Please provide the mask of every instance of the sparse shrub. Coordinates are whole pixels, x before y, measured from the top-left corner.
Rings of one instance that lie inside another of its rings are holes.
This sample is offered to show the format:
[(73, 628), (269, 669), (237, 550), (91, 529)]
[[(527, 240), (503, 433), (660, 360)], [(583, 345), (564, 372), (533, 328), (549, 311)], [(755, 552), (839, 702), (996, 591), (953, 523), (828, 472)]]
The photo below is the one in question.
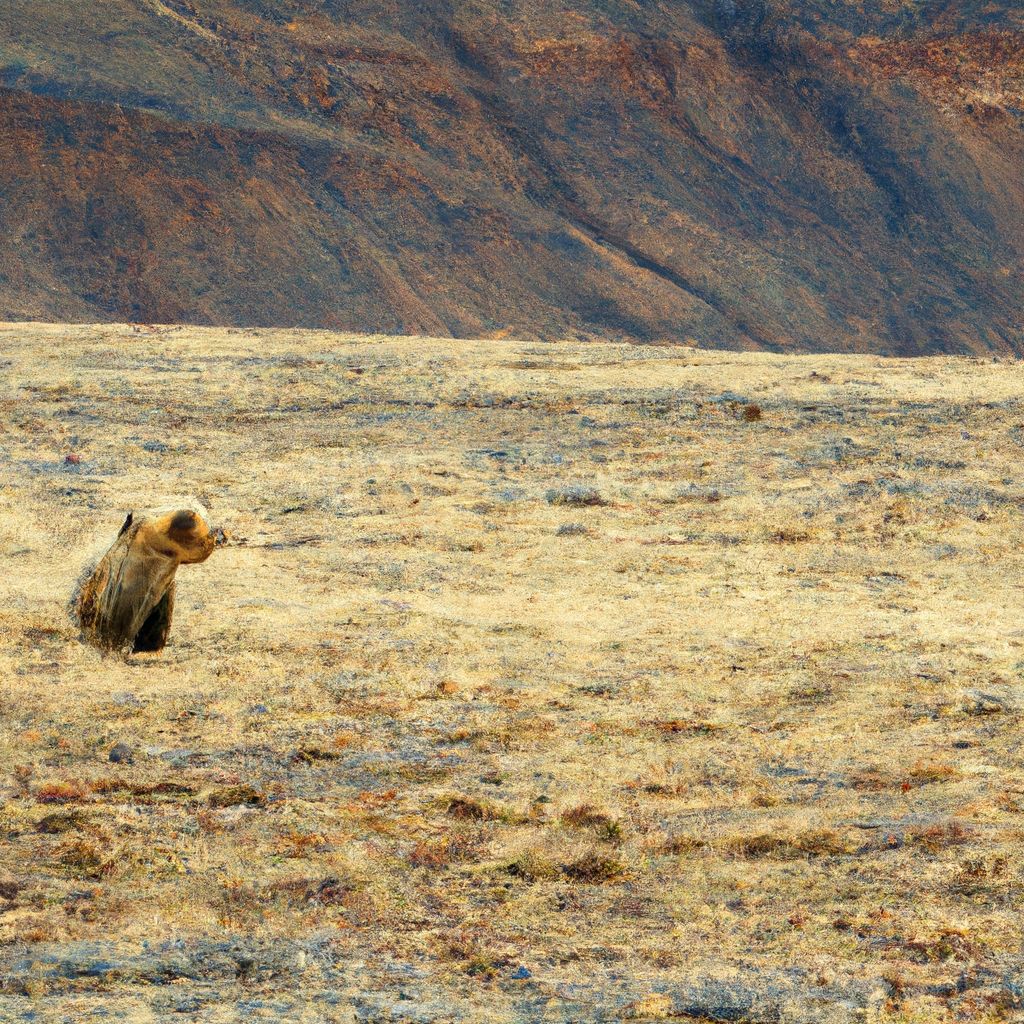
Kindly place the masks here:
[(990, 857), (976, 858), (963, 861), (961, 865), (961, 874), (966, 878), (997, 878), (1002, 877), (1006, 874), (1009, 864), (1008, 858), (1003, 855), (997, 855)]
[(890, 776), (875, 768), (867, 768), (851, 773), (848, 778), (849, 782), (854, 789), (872, 792), (879, 792), (895, 785), (895, 780)]
[(993, 883), (998, 884), (1006, 877), (1010, 863), (1006, 855), (993, 855), (966, 859), (961, 862), (959, 871), (954, 880), (955, 888), (960, 892), (966, 895), (982, 894), (993, 889)]
[(1024, 813), (1024, 802), (1014, 790), (1000, 792), (995, 798), (995, 804), (1001, 810), (1016, 814), (1019, 813)]
[(405, 563), (393, 562), (377, 567), (378, 589), (385, 591), (391, 591), (402, 588), (406, 584), (407, 570)]
[(559, 867), (555, 862), (535, 851), (526, 851), (507, 866), (508, 873), (530, 883), (554, 879), (559, 876)]
[(811, 534), (807, 531), (799, 528), (789, 527), (783, 527), (768, 532), (767, 538), (771, 543), (786, 544), (791, 544), (804, 543), (811, 540)]
[(556, 506), (587, 507), (603, 506), (608, 503), (595, 488), (582, 485), (570, 485), (549, 489), (546, 493), (546, 500), (548, 504)]
[(465, 797), (453, 797), (445, 799), (445, 812), (456, 819), (483, 821), (492, 821), (496, 820), (511, 824), (522, 824), (527, 820), (526, 816), (509, 808), (497, 806), (487, 802)]
[(606, 812), (601, 811), (589, 804), (582, 804), (566, 810), (561, 815), (562, 823), (570, 827), (583, 828), (610, 822), (612, 818)]
[(810, 830), (805, 832), (788, 835), (776, 833), (764, 833), (748, 836), (732, 837), (723, 844), (725, 849), (741, 856), (753, 859), (773, 856), (785, 859), (849, 854), (855, 852), (856, 847), (839, 834), (830, 830)]
[(762, 420), (763, 414), (761, 407), (757, 404), (751, 403), (743, 407), (742, 417), (745, 422), (756, 422)]
[(709, 504), (720, 503), (724, 497), (718, 488), (704, 486), (691, 482), (676, 489), (668, 501), (677, 502), (703, 502)]
[(691, 733), (691, 734), (710, 735), (723, 731), (725, 727), (719, 724), (703, 720), (683, 719), (670, 719), (666, 720), (653, 720), (646, 724), (652, 725), (657, 731), (666, 734)]
[(931, 762), (927, 763), (919, 762), (903, 778), (874, 769), (866, 769), (852, 774), (849, 778), (852, 787), (859, 790), (878, 792), (890, 789), (899, 789), (904, 792), (927, 785), (950, 781), (959, 777), (959, 772), (949, 764)]
[(396, 800), (398, 793), (394, 788), (382, 791), (372, 791), (368, 790), (360, 792), (357, 798), (359, 806), (365, 808), (377, 808), (386, 806)]
[(882, 977), (889, 989), (889, 996), (894, 1005), (899, 1005), (906, 994), (908, 988), (912, 984), (908, 979), (905, 974), (894, 968), (890, 968), (883, 973)]
[(623, 830), (620, 822), (614, 819), (611, 815), (588, 804), (583, 804), (565, 811), (561, 815), (561, 822), (569, 828), (593, 828), (601, 838), (609, 842), (618, 843), (623, 840)]
[(564, 523), (557, 528), (556, 532), (556, 536), (560, 537), (579, 536), (587, 535), (590, 532), (586, 526), (578, 523)]
[(467, 798), (453, 798), (448, 803), (446, 811), (451, 817), (476, 820), (488, 820), (495, 816), (491, 808), (480, 802)]
[(959, 773), (952, 765), (941, 763), (919, 763), (912, 768), (907, 778), (907, 782), (913, 786), (919, 786), (950, 781), (958, 777)]
[(335, 876), (329, 876), (322, 878), (313, 878), (299, 876), (280, 879), (267, 886), (261, 899), (283, 895), (293, 904), (318, 906), (344, 906), (354, 887), (345, 883)]
[(313, 745), (306, 745), (293, 752), (290, 759), (293, 764), (312, 764), (318, 762), (335, 760), (343, 756), (338, 749), (330, 749)]
[(265, 800), (264, 795), (253, 787), (245, 784), (216, 789), (208, 795), (207, 802), (210, 807), (215, 809), (241, 805), (257, 806), (263, 804)]
[(626, 1020), (640, 1020), (644, 1021), (664, 1019), (677, 1015), (673, 1013), (673, 1001), (670, 995), (658, 992), (650, 994), (629, 1003), (622, 1007), (622, 1017)]
[(79, 811), (64, 811), (46, 815), (38, 823), (36, 827), (37, 832), (44, 834), (60, 834), (79, 830), (86, 824), (86, 820)]
[(573, 880), (586, 883), (600, 883), (612, 881), (624, 876), (626, 870), (624, 863), (616, 857), (604, 854), (598, 851), (589, 851), (573, 861), (562, 865), (561, 870), (564, 875)]
[(501, 968), (509, 963), (508, 958), (492, 954), (482, 946), (478, 937), (466, 930), (450, 933), (442, 939), (439, 950), (440, 958), (461, 963), (466, 973), (474, 977), (492, 979), (498, 976)]
[(451, 863), (451, 843), (444, 840), (434, 842), (418, 841), (408, 856), (409, 863), (414, 867), (433, 868), (443, 867)]
[(932, 938), (904, 940), (901, 944), (918, 963), (933, 963), (951, 961), (970, 961), (978, 955), (978, 947), (962, 929), (945, 928)]
[(215, 833), (225, 831), (225, 824), (221, 816), (210, 810), (199, 810), (196, 815), (196, 823), (199, 830), (205, 833)]
[(417, 842), (408, 856), (409, 863), (415, 867), (432, 868), (440, 868), (452, 863), (464, 862), (476, 860), (479, 855), (479, 846), (463, 837), (454, 836), (432, 841), (425, 840)]
[(165, 780), (150, 784), (140, 783), (131, 783), (123, 779), (112, 777), (106, 777), (93, 780), (88, 784), (91, 792), (95, 794), (127, 793), (136, 798), (155, 797), (181, 797), (194, 795), (196, 791), (194, 787), (177, 781)]
[(263, 917), (263, 905), (267, 899), (267, 894), (243, 878), (232, 878), (221, 882), (220, 903), (220, 922), (223, 926), (234, 929), (248, 928)]
[(16, 765), (13, 770), (14, 779), (19, 791), (25, 795), (28, 791), (30, 782), (34, 774), (35, 765)]
[[(35, 944), (53, 940), (56, 936), (53, 931), (39, 925), (31, 924), (26, 927), (19, 928), (15, 933), (16, 940), (28, 944)], [(22, 983), (21, 989), (24, 994), (34, 998), (38, 998), (47, 994), (48, 986), (45, 980), (38, 978), (30, 978)]]
[(708, 846), (707, 842), (692, 836), (685, 835), (671, 836), (660, 847), (660, 853), (672, 855), (682, 855), (707, 850)]
[(85, 799), (89, 794), (89, 787), (81, 781), (71, 780), (72, 781), (44, 784), (36, 791), (35, 798), (39, 803), (60, 803), (77, 801)]
[(1012, 709), (1011, 704), (1001, 697), (978, 690), (967, 691), (963, 704), (964, 712), (968, 715), (978, 717), (1008, 713)]
[(441, 781), (449, 777), (455, 772), (451, 765), (418, 762), (407, 764), (397, 764), (387, 773), (403, 781), (418, 784), (423, 784)]
[(330, 876), (307, 888), (304, 897), (307, 903), (322, 906), (343, 906), (347, 904), (349, 895), (353, 891), (351, 886), (345, 884), (336, 877)]
[(76, 839), (65, 844), (59, 851), (58, 860), (61, 865), (70, 869), (78, 876), (91, 879), (100, 879), (112, 869), (112, 860), (109, 860), (103, 846), (91, 839)]
[(916, 826), (903, 833), (903, 841), (909, 845), (921, 846), (929, 852), (936, 853), (947, 847), (966, 843), (974, 837), (973, 831), (959, 821), (954, 820), (948, 822), (935, 824), (930, 826)]
[(329, 846), (327, 837), (320, 833), (296, 832), (286, 832), (278, 838), (275, 844), (275, 851), (285, 857), (298, 859), (308, 857), (311, 853), (325, 850)]
[(827, 700), (833, 696), (833, 689), (829, 685), (818, 682), (796, 684), (788, 693), (789, 700), (796, 703), (803, 703), (816, 704)]

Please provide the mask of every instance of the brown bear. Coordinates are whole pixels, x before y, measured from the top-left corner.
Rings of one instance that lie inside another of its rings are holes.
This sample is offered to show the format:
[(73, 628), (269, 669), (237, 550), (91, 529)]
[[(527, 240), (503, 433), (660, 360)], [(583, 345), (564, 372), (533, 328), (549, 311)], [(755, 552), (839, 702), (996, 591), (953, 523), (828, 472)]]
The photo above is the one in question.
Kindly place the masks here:
[(87, 641), (107, 651), (155, 652), (162, 650), (167, 641), (173, 614), (176, 571), (179, 565), (202, 563), (224, 539), (223, 531), (210, 528), (207, 510), (195, 501), (185, 507), (161, 508), (142, 513), (129, 513), (115, 541), (96, 566), (84, 575), (72, 599), (73, 611)]

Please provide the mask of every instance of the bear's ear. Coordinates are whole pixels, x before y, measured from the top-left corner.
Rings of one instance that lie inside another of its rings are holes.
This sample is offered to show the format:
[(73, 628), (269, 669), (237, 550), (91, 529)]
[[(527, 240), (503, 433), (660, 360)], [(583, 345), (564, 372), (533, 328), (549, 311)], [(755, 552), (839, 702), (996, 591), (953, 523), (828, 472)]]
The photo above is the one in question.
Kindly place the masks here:
[(133, 522), (133, 512), (129, 512), (124, 523), (120, 529), (118, 536), (119, 538), (121, 536), (129, 529)]

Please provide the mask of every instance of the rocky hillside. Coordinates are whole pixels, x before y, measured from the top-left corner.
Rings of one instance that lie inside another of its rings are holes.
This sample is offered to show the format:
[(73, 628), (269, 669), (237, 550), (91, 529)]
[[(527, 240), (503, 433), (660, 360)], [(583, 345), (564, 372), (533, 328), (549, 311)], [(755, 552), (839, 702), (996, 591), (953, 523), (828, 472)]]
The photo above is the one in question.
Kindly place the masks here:
[(1024, 244), (1024, 16), (1015, 0), (560, 0), (473, 0), (407, 4), (356, 0), (94, 0), (89, 15), (61, 0), (4, 0), (0, 13), (0, 213), (0, 318), (288, 325), (448, 336), (596, 337), (746, 348), (902, 353), (1024, 350), (1020, 305)]

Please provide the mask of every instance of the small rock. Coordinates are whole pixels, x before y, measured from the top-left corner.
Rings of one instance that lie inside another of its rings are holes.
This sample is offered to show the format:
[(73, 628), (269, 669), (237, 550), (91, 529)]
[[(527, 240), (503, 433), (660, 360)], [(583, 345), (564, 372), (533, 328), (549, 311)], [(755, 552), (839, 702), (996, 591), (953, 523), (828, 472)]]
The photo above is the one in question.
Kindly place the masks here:
[(108, 756), (109, 761), (116, 764), (132, 764), (134, 759), (133, 752), (129, 746), (123, 743), (117, 743), (111, 749)]

